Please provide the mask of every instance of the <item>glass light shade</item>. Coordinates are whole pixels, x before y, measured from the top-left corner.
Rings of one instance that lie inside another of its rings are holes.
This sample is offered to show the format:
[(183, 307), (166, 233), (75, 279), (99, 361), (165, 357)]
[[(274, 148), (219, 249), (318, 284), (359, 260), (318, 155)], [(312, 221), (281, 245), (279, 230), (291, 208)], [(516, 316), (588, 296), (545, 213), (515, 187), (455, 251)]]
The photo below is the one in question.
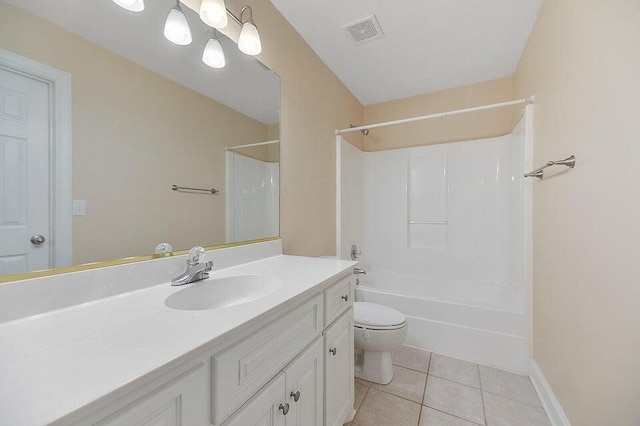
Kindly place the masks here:
[(143, 11), (145, 7), (144, 4), (144, 0), (113, 0), (113, 2), (125, 9), (135, 12), (139, 12)]
[(214, 28), (221, 29), (227, 26), (228, 22), (226, 7), (224, 0), (202, 0), (199, 12), (199, 16), (204, 23)]
[(244, 53), (248, 55), (256, 55), (262, 52), (260, 37), (256, 26), (251, 22), (247, 22), (243, 24), (240, 34), (238, 45), (239, 49)]
[(172, 42), (179, 45), (189, 45), (192, 41), (192, 37), (186, 17), (180, 8), (174, 6), (168, 14), (164, 29), (164, 34), (167, 39)]
[(217, 39), (209, 39), (204, 49), (202, 59), (204, 63), (210, 67), (215, 68), (223, 68), (226, 63), (224, 53), (222, 47), (220, 43)]

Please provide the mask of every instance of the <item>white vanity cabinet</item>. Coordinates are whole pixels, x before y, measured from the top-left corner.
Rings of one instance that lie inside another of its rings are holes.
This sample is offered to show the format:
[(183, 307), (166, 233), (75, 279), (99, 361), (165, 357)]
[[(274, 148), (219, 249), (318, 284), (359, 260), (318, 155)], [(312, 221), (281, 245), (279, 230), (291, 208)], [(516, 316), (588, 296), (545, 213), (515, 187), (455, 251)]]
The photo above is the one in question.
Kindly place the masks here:
[(323, 343), (322, 338), (318, 339), (245, 404), (233, 416), (223, 423), (223, 426), (323, 426), (323, 413), (322, 407), (323, 395)]
[(92, 415), (76, 424), (86, 426), (172, 426), (199, 425), (208, 424), (208, 385), (207, 380), (208, 370), (204, 364), (199, 363), (187, 371), (165, 382), (161, 383), (154, 389), (124, 406), (117, 403)]
[[(352, 277), (349, 275), (338, 280), (323, 292), (321, 297), (324, 307), (324, 327), (322, 337), (318, 339), (289, 364), (270, 382), (238, 410), (224, 425), (244, 426), (260, 425), (309, 426), (338, 426), (349, 420), (353, 414), (354, 392), (353, 301)], [(318, 301), (314, 297), (307, 305), (318, 306)], [(288, 327), (294, 330), (302, 327), (289, 322)], [(309, 311), (304, 305), (293, 311)], [(284, 391), (280, 384), (284, 379)]]
[(119, 400), (91, 414), (78, 423), (70, 422), (65, 424), (109, 426), (205, 426), (338, 426), (351, 419), (353, 413), (354, 387), (353, 328), (353, 294), (351, 274), (338, 279), (279, 315), (274, 315), (260, 327), (255, 326), (241, 338), (214, 353), (203, 352), (177, 368), (174, 373), (146, 384), (144, 388), (138, 388)]

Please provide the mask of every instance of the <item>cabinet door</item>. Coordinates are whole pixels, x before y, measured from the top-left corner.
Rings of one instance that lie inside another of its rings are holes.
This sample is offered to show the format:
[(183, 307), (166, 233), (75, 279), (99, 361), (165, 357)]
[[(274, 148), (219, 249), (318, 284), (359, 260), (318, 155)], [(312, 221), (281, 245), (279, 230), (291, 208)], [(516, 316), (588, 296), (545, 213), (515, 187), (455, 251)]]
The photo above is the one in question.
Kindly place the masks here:
[(354, 376), (353, 307), (346, 312), (330, 327), (324, 332), (325, 386), (324, 392), (325, 398), (325, 426), (338, 426), (343, 424), (353, 409), (354, 395)]
[(284, 411), (288, 412), (290, 408), (284, 398), (285, 392), (285, 377), (284, 373), (279, 373), (273, 380), (266, 385), (231, 417), (223, 423), (223, 426), (285, 426), (285, 418)]
[(291, 407), (286, 419), (286, 426), (323, 426), (323, 339), (319, 338), (285, 368), (287, 401)]
[(170, 426), (201, 425), (208, 424), (208, 384), (207, 371), (203, 364), (199, 364), (187, 373), (178, 377), (156, 390), (125, 407), (118, 410), (101, 421), (89, 423), (98, 426)]

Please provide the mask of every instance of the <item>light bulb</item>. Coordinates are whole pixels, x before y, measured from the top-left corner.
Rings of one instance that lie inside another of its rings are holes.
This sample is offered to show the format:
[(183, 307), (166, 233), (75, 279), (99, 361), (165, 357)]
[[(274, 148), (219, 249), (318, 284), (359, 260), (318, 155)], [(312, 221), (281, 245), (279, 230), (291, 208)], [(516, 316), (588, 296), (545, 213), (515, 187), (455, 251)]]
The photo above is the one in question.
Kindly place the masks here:
[(113, 0), (113, 2), (117, 4), (123, 8), (134, 12), (140, 12), (144, 10), (144, 0)]
[(240, 33), (238, 44), (239, 49), (244, 53), (248, 55), (256, 55), (262, 52), (260, 37), (256, 26), (251, 22), (247, 22), (243, 24), (242, 29)]
[(228, 22), (227, 12), (224, 0), (202, 0), (199, 11), (199, 16), (204, 23), (214, 28), (221, 29), (227, 26)]
[(210, 67), (215, 68), (223, 68), (226, 63), (224, 53), (222, 47), (220, 43), (217, 39), (213, 38), (209, 39), (204, 49), (202, 59), (204, 63)]
[(192, 37), (186, 17), (179, 6), (176, 6), (171, 9), (167, 17), (164, 29), (164, 34), (167, 39), (172, 42), (179, 45), (189, 45), (192, 41)]

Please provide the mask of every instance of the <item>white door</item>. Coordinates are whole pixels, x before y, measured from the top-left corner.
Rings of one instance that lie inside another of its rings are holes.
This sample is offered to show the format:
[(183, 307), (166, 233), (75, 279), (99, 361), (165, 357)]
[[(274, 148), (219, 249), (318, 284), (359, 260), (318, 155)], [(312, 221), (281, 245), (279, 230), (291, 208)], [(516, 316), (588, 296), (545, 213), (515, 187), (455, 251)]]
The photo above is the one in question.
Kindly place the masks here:
[(50, 196), (50, 172), (49, 167), (50, 145), (50, 104), (48, 87), (46, 83), (0, 68), (0, 275), (20, 273), (28, 271), (50, 268)]
[(325, 384), (324, 394), (325, 398), (325, 426), (339, 426), (343, 424), (353, 410), (354, 398), (354, 350), (353, 335), (354, 331), (353, 318), (353, 308), (351, 308), (324, 332)]
[(323, 338), (318, 338), (315, 342), (285, 368), (287, 401), (291, 407), (286, 419), (286, 426), (323, 426)]

